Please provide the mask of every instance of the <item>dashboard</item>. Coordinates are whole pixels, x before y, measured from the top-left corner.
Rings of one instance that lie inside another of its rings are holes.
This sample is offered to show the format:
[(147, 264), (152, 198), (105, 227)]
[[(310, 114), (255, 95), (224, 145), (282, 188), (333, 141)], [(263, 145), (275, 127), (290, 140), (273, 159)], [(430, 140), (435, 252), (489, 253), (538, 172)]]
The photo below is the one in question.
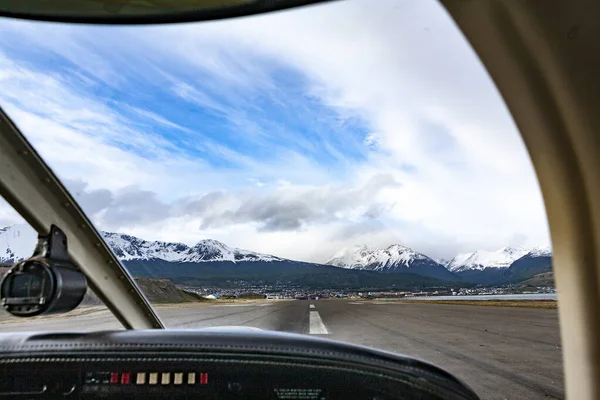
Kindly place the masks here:
[(478, 399), (471, 389), (446, 371), (422, 361), (364, 347), (301, 335), (259, 331), (223, 331), (165, 331), (161, 330), (78, 333), (0, 333), (0, 399), (43, 399), (47, 398), (84, 399), (295, 399), (315, 400), (338, 399)]

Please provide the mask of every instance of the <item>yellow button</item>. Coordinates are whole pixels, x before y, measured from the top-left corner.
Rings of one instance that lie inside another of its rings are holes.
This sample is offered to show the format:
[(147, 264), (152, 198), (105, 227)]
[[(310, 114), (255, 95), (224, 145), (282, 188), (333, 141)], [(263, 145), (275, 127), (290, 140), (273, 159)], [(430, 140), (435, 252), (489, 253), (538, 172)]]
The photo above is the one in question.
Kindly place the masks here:
[(146, 380), (146, 373), (137, 373), (136, 378), (136, 384), (141, 385), (145, 384)]
[(150, 385), (154, 385), (158, 383), (158, 373), (149, 373), (149, 383)]
[(162, 373), (161, 382), (162, 385), (166, 385), (170, 384), (170, 373)]
[(179, 385), (183, 383), (183, 373), (174, 373), (174, 382), (172, 382), (176, 385)]
[(188, 372), (188, 378), (187, 383), (190, 384), (195, 384), (196, 378), (196, 374), (194, 372), (190, 372), (189, 374)]

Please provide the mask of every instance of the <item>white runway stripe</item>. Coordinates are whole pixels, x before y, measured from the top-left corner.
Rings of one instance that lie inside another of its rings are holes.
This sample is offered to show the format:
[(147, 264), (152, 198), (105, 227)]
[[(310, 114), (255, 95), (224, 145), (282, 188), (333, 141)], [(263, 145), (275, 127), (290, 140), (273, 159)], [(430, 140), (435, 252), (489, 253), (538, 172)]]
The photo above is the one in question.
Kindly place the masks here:
[(313, 310), (309, 312), (309, 333), (312, 334), (329, 334), (329, 333), (322, 320), (317, 310)]
[(310, 307), (312, 309), (316, 308), (315, 307), (315, 305), (314, 304), (310, 304), (309, 308)]

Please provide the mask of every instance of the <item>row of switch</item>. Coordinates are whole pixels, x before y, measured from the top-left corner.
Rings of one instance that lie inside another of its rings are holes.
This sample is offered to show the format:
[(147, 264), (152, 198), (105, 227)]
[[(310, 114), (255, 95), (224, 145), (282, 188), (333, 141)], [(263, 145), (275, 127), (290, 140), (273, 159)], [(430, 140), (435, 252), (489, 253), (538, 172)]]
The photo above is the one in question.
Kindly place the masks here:
[[(191, 385), (196, 384), (196, 372), (190, 372), (186, 374), (181, 372), (175, 373), (171, 373), (167, 372), (159, 373), (154, 372), (148, 373), (141, 372), (136, 375), (136, 385), (142, 385), (147, 383), (151, 385), (161, 384), (162, 385), (168, 385), (172, 383), (176, 385), (184, 384), (184, 377), (187, 378), (186, 384)], [(208, 384), (208, 373), (201, 373), (200, 372), (198, 382), (203, 385)]]
[[(135, 374), (135, 385), (143, 385), (147, 384), (152, 385), (168, 385), (172, 384), (177, 385), (193, 385), (197, 383), (204, 385), (208, 384), (208, 373), (204, 373), (186, 372), (188, 373), (178, 372), (174, 373), (168, 372), (164, 372), (160, 373), (156, 372), (139, 372)], [(101, 372), (91, 373), (86, 373), (85, 383), (90, 384), (120, 384), (127, 385), (132, 383), (132, 374), (128, 372), (119, 373), (117, 372)]]

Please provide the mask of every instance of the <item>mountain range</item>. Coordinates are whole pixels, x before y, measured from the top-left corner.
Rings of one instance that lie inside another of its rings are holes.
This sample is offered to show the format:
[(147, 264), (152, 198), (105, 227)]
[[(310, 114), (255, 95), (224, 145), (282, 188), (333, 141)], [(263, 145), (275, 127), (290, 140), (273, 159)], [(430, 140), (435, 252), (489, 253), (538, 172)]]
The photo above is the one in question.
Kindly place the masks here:
[(467, 281), (484, 284), (517, 282), (529, 278), (538, 273), (548, 272), (552, 271), (552, 253), (550, 248), (541, 247), (531, 248), (515, 248), (509, 246), (493, 251), (482, 250), (471, 253), (459, 254), (446, 265), (448, 269)]
[(283, 261), (284, 259), (270, 255), (235, 248), (231, 248), (216, 240), (208, 239), (200, 241), (192, 247), (179, 243), (156, 241), (147, 241), (133, 236), (122, 234), (106, 232), (102, 232), (103, 237), (118, 258), (123, 261), (161, 259), (170, 262), (202, 262), (225, 261), (235, 262), (254, 261), (274, 262), (279, 261)]
[(483, 270), (487, 268), (504, 268), (508, 267), (517, 259), (527, 254), (530, 250), (522, 248), (515, 248), (507, 246), (495, 251), (480, 250), (475, 252), (459, 254), (452, 259), (446, 266), (451, 271), (456, 273), (471, 270)]
[(431, 258), (423, 254), (417, 252), (408, 247), (399, 244), (395, 244), (383, 249), (379, 249), (371, 251), (365, 246), (356, 246), (349, 249), (345, 248), (336, 253), (326, 264), (344, 268), (375, 271), (382, 273), (395, 273), (410, 272), (439, 279), (450, 281), (457, 281), (458, 277), (438, 262)]
[[(251, 284), (278, 285), (319, 288), (388, 288), (405, 289), (443, 286), (445, 282), (431, 277), (413, 273), (395, 274), (391, 277), (374, 271), (351, 270), (323, 264), (302, 262), (230, 247), (216, 240), (202, 240), (192, 247), (185, 244), (156, 241), (147, 241), (133, 236), (117, 233), (101, 232), (110, 248), (134, 277), (141, 278), (148, 277), (158, 279), (167, 278), (175, 283), (193, 286), (228, 287), (238, 287)], [(0, 229), (0, 264), (9, 264), (30, 257), (37, 240), (37, 234), (27, 225), (14, 225)]]
[(370, 270), (386, 273), (394, 273), (407, 271), (450, 281), (458, 279), (467, 282), (486, 284), (512, 283), (529, 278), (536, 274), (551, 271), (551, 248), (515, 248), (507, 246), (495, 251), (480, 250), (470, 253), (459, 254), (449, 261), (436, 260), (402, 245), (395, 244), (384, 249), (369, 250), (366, 246), (357, 246), (340, 250), (326, 264), (351, 269)]
[[(366, 246), (357, 246), (339, 251), (324, 264), (302, 262), (231, 247), (212, 239), (201, 240), (193, 246), (180, 243), (144, 240), (127, 234), (101, 232), (108, 245), (134, 276), (160, 278), (168, 278), (179, 283), (222, 286), (235, 285), (237, 281), (291, 284), (318, 287), (393, 287), (397, 288), (431, 286), (460, 282), (488, 284), (509, 283), (531, 278), (535, 274), (551, 271), (551, 250), (542, 248), (517, 248), (505, 247), (496, 251), (479, 251), (458, 255), (448, 262), (433, 259), (408, 247), (398, 244), (382, 249), (369, 250)], [(0, 228), (0, 263), (11, 263), (31, 256), (38, 235), (26, 224)]]

